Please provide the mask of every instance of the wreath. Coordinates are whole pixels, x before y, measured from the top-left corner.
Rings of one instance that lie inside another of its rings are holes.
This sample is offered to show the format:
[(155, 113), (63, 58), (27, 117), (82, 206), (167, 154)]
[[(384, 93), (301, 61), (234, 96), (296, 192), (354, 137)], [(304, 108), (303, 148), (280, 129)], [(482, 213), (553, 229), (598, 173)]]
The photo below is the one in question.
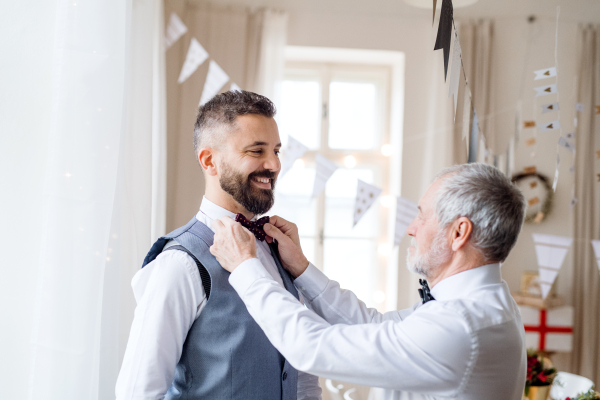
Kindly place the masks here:
[(523, 173), (515, 174), (510, 181), (517, 185), (524, 180), (532, 177), (541, 183), (545, 190), (545, 198), (540, 210), (537, 212), (527, 212), (525, 219), (525, 223), (541, 223), (549, 215), (553, 208), (554, 194), (550, 181), (547, 177), (537, 172), (531, 172), (527, 173)]

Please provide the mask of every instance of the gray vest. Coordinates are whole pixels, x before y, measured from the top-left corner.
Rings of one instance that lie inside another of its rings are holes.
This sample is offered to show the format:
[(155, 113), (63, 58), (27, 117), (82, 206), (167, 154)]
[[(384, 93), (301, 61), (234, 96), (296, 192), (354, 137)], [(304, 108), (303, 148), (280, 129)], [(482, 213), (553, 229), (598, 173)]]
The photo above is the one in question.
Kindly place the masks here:
[[(176, 367), (175, 377), (165, 399), (188, 399), (291, 400), (297, 398), (297, 372), (271, 344), (263, 332), (249, 314), (244, 304), (228, 281), (230, 273), (223, 269), (209, 250), (213, 242), (214, 233), (206, 226), (194, 217), (189, 223), (157, 240), (144, 260), (144, 266), (156, 258), (163, 250), (168, 240), (174, 239), (199, 261), (210, 277), (210, 295), (203, 310), (190, 329), (183, 347), (182, 355)], [(288, 273), (283, 268), (279, 260), (276, 246), (272, 244), (270, 248), (286, 289), (298, 299), (298, 294)]]

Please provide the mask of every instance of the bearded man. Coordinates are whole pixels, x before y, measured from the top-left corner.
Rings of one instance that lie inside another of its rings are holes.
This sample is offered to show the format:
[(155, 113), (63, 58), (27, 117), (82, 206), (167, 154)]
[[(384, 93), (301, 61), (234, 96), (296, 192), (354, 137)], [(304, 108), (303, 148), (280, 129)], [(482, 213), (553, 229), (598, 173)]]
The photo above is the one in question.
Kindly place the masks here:
[[(205, 177), (205, 193), (198, 212), (189, 223), (161, 238), (153, 245), (132, 283), (137, 305), (128, 344), (116, 389), (117, 399), (237, 399), (242, 400), (265, 399), (321, 399), (317, 377), (297, 371), (272, 345), (248, 313), (246, 307), (228, 282), (229, 275), (210, 252), (214, 234), (211, 228), (213, 221), (226, 217), (242, 219), (254, 231), (262, 230), (256, 216), (266, 213), (274, 203), (273, 191), (280, 166), (278, 155), (281, 145), (272, 102), (264, 96), (244, 91), (231, 91), (216, 96), (199, 109), (194, 131), (194, 150)], [(298, 295), (291, 278), (281, 265), (273, 239), (258, 235), (254, 239), (256, 255), (275, 283), (297, 300)]]
[(215, 221), (216, 235), (211, 251), (224, 268), (232, 272), (229, 280), (271, 342), (297, 370), (337, 380), (384, 388), (386, 400), (410, 399), (521, 400), (526, 380), (526, 353), (523, 326), (517, 306), (501, 276), (500, 263), (504, 261), (515, 244), (523, 222), (526, 204), (522, 193), (496, 168), (482, 164), (466, 164), (447, 168), (440, 173), (419, 202), (419, 214), (407, 229), (412, 241), (407, 260), (408, 268), (428, 279), (431, 292), (425, 282), (420, 290), (423, 300), (410, 309), (382, 314), (365, 306), (352, 292), (343, 290), (310, 263), (302, 253), (296, 225), (274, 216), (264, 227), (265, 232), (277, 241), (284, 266), (296, 278), (294, 282), (310, 310), (277, 285), (256, 256), (253, 236), (230, 218)]

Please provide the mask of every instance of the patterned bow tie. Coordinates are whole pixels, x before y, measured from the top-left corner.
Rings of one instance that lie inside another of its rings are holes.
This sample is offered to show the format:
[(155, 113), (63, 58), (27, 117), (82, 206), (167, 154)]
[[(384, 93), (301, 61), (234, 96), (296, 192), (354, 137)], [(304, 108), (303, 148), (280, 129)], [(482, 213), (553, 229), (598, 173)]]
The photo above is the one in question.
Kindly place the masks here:
[(431, 295), (427, 280), (421, 279), (419, 279), (419, 283), (421, 284), (422, 288), (418, 289), (418, 291), (424, 305), (427, 302), (436, 299)]
[(245, 227), (251, 232), (252, 232), (259, 241), (264, 241), (266, 237), (266, 234), (263, 229), (264, 225), (269, 222), (270, 218), (271, 217), (265, 216), (255, 221), (249, 221), (245, 216), (238, 212), (235, 217), (235, 221), (240, 223), (241, 225)]

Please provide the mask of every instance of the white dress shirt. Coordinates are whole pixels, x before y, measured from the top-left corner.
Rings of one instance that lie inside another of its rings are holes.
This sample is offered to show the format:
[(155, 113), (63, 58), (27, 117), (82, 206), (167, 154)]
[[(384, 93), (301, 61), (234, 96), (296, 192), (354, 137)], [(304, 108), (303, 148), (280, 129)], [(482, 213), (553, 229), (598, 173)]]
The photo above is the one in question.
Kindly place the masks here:
[[(206, 303), (206, 297), (197, 265), (189, 255), (181, 250), (164, 251), (153, 261), (137, 272), (132, 281), (132, 286), (137, 305), (123, 362), (116, 386), (116, 400), (136, 400), (163, 399), (174, 378), (175, 368), (180, 358), (187, 333), (200, 314)], [(299, 371), (297, 390), (298, 400), (321, 400), (321, 391), (318, 382), (318, 377)], [(257, 256), (271, 280), (285, 291), (282, 280), (267, 243), (257, 240)], [(224, 216), (235, 218), (234, 214), (204, 198), (196, 218), (213, 230), (211, 222)], [(165, 247), (177, 244), (175, 240), (170, 240)]]
[(518, 309), (505, 282), (501, 278), (499, 264), (491, 264), (466, 271), (444, 279), (432, 288), (431, 293), (436, 300), (404, 310), (382, 314), (365, 306), (352, 292), (343, 290), (312, 265), (294, 282), (312, 311), (302, 306), (287, 292), (279, 287), (256, 258), (243, 262), (231, 275), (229, 280), (269, 339), (296, 369), (327, 378), (382, 388), (386, 399), (426, 399), (521, 400), (526, 376), (526, 355), (523, 327)]

